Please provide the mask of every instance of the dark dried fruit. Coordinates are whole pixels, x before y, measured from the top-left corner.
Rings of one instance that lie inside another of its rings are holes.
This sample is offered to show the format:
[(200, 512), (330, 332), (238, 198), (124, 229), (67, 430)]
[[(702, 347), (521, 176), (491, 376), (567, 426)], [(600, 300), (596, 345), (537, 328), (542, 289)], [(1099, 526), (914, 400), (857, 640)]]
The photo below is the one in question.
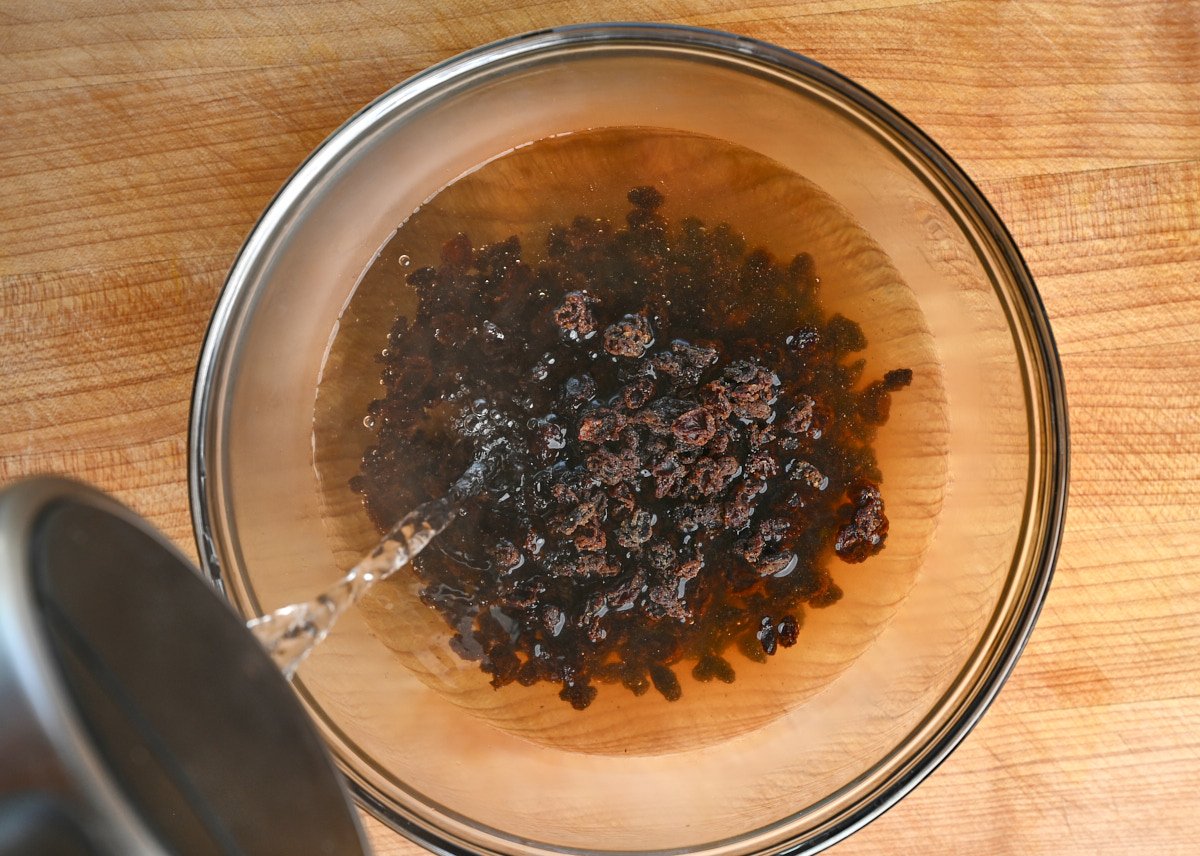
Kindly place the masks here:
[(492, 556), (496, 570), (502, 573), (510, 571), (516, 568), (522, 563), (524, 558), (517, 547), (505, 539), (499, 539), (492, 549)]
[(741, 472), (742, 468), (733, 456), (710, 456), (699, 459), (692, 467), (685, 482), (693, 493), (702, 496), (715, 496), (725, 491), (733, 479)]
[(679, 579), (686, 580), (694, 579), (703, 570), (704, 566), (703, 560), (697, 558), (693, 558), (683, 562), (677, 566), (674, 572)]
[(596, 522), (592, 522), (587, 527), (578, 527), (572, 536), (572, 540), (577, 550), (581, 552), (599, 552), (604, 551), (607, 545), (607, 537), (603, 529)]
[(616, 439), (626, 423), (625, 417), (619, 413), (608, 408), (600, 407), (585, 413), (580, 422), (578, 432), (578, 438), (584, 442), (597, 444)]
[(884, 376), (883, 382), (884, 388), (891, 392), (898, 391), (910, 385), (913, 379), (913, 373), (911, 369), (896, 369), (887, 372)]
[(789, 572), (795, 567), (798, 560), (796, 555), (789, 551), (777, 551), (769, 549), (763, 552), (754, 563), (755, 569), (760, 576), (779, 576)]
[(776, 634), (779, 644), (784, 647), (791, 647), (797, 643), (800, 626), (799, 622), (794, 615), (786, 615), (780, 621), (776, 628)]
[(641, 509), (637, 509), (617, 528), (616, 535), (618, 543), (627, 548), (635, 549), (649, 541), (653, 534), (654, 515), (648, 511)]
[(774, 456), (765, 449), (757, 449), (747, 456), (746, 463), (742, 466), (746, 477), (764, 481), (774, 477), (779, 472), (779, 466)]
[(839, 314), (835, 314), (828, 321), (825, 330), (825, 337), (830, 346), (837, 354), (842, 355), (863, 350), (866, 346), (866, 339), (859, 324), (846, 318)]
[(496, 646), (489, 654), (489, 665), (493, 676), (491, 682), (494, 687), (499, 688), (516, 680), (521, 664), (514, 652), (503, 646)]
[(789, 474), (791, 479), (799, 482), (816, 491), (824, 491), (830, 480), (825, 476), (812, 464), (806, 461), (799, 461), (794, 464)]
[(530, 443), (530, 452), (540, 466), (547, 466), (557, 459), (559, 452), (565, 448), (567, 439), (565, 429), (561, 425), (540, 419), (532, 428)]
[(736, 677), (734, 670), (727, 660), (716, 654), (711, 654), (700, 657), (692, 671), (693, 676), (697, 681), (706, 682), (716, 679), (726, 683), (733, 683)]
[(679, 416), (672, 425), (672, 433), (677, 443), (683, 446), (703, 446), (709, 442), (716, 433), (718, 423), (712, 411), (705, 407), (696, 407)]
[(613, 486), (626, 482), (632, 482), (637, 479), (642, 468), (640, 459), (631, 449), (615, 453), (602, 448), (588, 455), (586, 462), (587, 470), (603, 484)]
[(878, 487), (862, 480), (851, 486), (846, 492), (851, 504), (843, 507), (842, 516), (849, 519), (838, 531), (834, 549), (843, 560), (852, 563), (862, 562), (882, 549), (888, 533), (889, 523), (884, 511), (884, 505)]
[(585, 292), (579, 291), (573, 291), (564, 295), (563, 301), (554, 312), (554, 320), (556, 324), (568, 337), (576, 339), (585, 338), (597, 330), (591, 307), (598, 302), (595, 298)]
[(769, 656), (775, 654), (778, 646), (777, 633), (772, 620), (768, 615), (761, 619), (760, 627), (756, 635), (761, 645), (762, 651)]
[(644, 406), (653, 398), (655, 391), (654, 381), (649, 378), (642, 377), (634, 380), (621, 390), (622, 402), (629, 410), (636, 410)]
[(559, 697), (565, 701), (569, 702), (574, 709), (582, 711), (590, 705), (598, 693), (597, 689), (587, 684), (566, 684), (559, 693)]
[(575, 564), (575, 571), (578, 576), (589, 577), (609, 577), (617, 575), (621, 572), (620, 566), (612, 562), (603, 554), (591, 553), (586, 553), (579, 556)]
[(606, 328), (604, 334), (604, 349), (611, 355), (632, 358), (641, 357), (653, 340), (653, 333), (648, 319), (641, 315), (630, 314)]
[(675, 674), (668, 666), (657, 664), (649, 665), (650, 678), (655, 688), (669, 701), (677, 701), (682, 695), (682, 690)]
[(640, 696), (646, 693), (651, 685), (644, 668), (640, 667), (635, 663), (623, 663), (621, 670), (621, 683), (636, 696)]
[(661, 206), (664, 200), (662, 194), (655, 188), (651, 186), (643, 186), (631, 189), (627, 195), (628, 201), (638, 208), (653, 210)]
[(568, 378), (564, 384), (562, 398), (563, 402), (568, 408), (577, 409), (594, 398), (596, 391), (596, 382), (587, 372)]

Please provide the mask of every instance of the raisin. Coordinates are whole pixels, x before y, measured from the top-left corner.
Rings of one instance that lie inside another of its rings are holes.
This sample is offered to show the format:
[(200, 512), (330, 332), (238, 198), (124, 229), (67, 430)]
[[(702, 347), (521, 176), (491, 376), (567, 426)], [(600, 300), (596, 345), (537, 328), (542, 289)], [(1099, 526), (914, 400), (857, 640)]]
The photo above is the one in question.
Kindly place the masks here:
[(851, 504), (842, 507), (842, 515), (846, 522), (838, 531), (834, 547), (838, 556), (848, 563), (859, 563), (882, 549), (888, 533), (889, 523), (884, 511), (884, 505), (878, 487), (867, 482), (857, 482), (846, 491)]
[(720, 354), (717, 349), (709, 346), (696, 345), (680, 339), (672, 340), (671, 347), (672, 352), (680, 358), (686, 367), (701, 370), (713, 365), (718, 361)]
[(768, 616), (761, 618), (761, 623), (756, 635), (761, 645), (762, 651), (769, 656), (775, 655), (778, 645), (777, 634), (772, 619)]
[(593, 522), (585, 527), (579, 527), (572, 536), (572, 541), (579, 552), (599, 552), (604, 551), (607, 545), (607, 535), (597, 522)]
[(517, 678), (521, 665), (520, 661), (516, 655), (510, 648), (502, 646), (495, 646), (489, 653), (490, 669), (493, 676), (491, 682), (493, 687), (498, 688), (514, 682)]
[(492, 556), (496, 569), (502, 573), (510, 571), (519, 566), (524, 560), (522, 553), (515, 545), (505, 539), (499, 539), (492, 549)]
[(581, 441), (596, 444), (616, 439), (621, 430), (625, 427), (625, 417), (618, 412), (604, 407), (598, 407), (584, 414), (580, 421), (578, 432), (578, 437)]
[(641, 357), (653, 339), (653, 333), (648, 319), (643, 316), (631, 314), (605, 328), (604, 337), (604, 350), (615, 356), (634, 358)]
[(789, 434), (808, 436), (813, 426), (816, 412), (816, 402), (810, 397), (802, 394), (788, 411), (780, 424), (781, 429)]
[(680, 579), (687, 580), (691, 580), (698, 576), (704, 566), (703, 560), (698, 558), (692, 558), (681, 563), (675, 568), (675, 573)]
[(734, 407), (728, 388), (724, 383), (714, 380), (700, 390), (701, 399), (714, 413), (719, 420), (726, 420), (732, 414)]
[(765, 541), (760, 533), (753, 533), (740, 539), (734, 544), (734, 548), (747, 562), (754, 563), (758, 560), (766, 546)]
[(645, 550), (646, 559), (650, 567), (661, 572), (667, 572), (676, 567), (677, 561), (676, 550), (669, 542), (661, 538), (657, 538), (648, 543)]
[(672, 580), (668, 580), (650, 586), (647, 593), (647, 608), (652, 617), (667, 618), (682, 622), (690, 618), (691, 614), (686, 604), (679, 595), (677, 584)]
[(695, 463), (687, 477), (687, 484), (702, 496), (713, 496), (721, 493), (738, 474), (741, 469), (736, 459), (730, 456), (701, 458)]
[(563, 402), (568, 408), (577, 409), (594, 398), (596, 391), (596, 383), (590, 374), (585, 373), (568, 378), (563, 387)]
[(612, 486), (624, 482), (629, 482), (636, 479), (641, 469), (639, 457), (633, 452), (629, 450), (615, 453), (602, 448), (588, 455), (586, 462), (588, 470), (603, 484)]
[(627, 195), (628, 201), (638, 208), (653, 210), (661, 206), (664, 200), (663, 195), (655, 188), (651, 186), (642, 186), (631, 189)]
[(676, 442), (681, 445), (698, 447), (706, 445), (716, 433), (718, 422), (712, 411), (705, 407), (696, 407), (680, 415), (672, 424), (671, 430)]
[(796, 616), (788, 614), (784, 616), (777, 625), (776, 630), (777, 639), (780, 645), (784, 647), (791, 647), (797, 643), (800, 624)]
[(565, 430), (562, 426), (555, 423), (542, 420), (537, 422), (531, 432), (530, 453), (540, 466), (547, 466), (558, 458), (560, 452), (565, 448), (567, 436)]
[(797, 556), (789, 551), (778, 552), (772, 549), (763, 551), (759, 557), (754, 562), (756, 570), (760, 576), (772, 576), (784, 573), (795, 567)]
[(579, 291), (568, 292), (564, 297), (562, 303), (554, 312), (554, 320), (556, 324), (569, 338), (578, 339), (585, 338), (595, 332), (596, 324), (591, 307), (597, 303), (596, 299), (585, 292)]
[(629, 548), (636, 548), (649, 541), (653, 533), (654, 515), (647, 511), (638, 508), (631, 515), (617, 530), (616, 536), (618, 543)]
[(594, 700), (598, 693), (597, 689), (589, 684), (566, 684), (559, 693), (560, 698), (570, 703), (573, 708), (580, 711), (585, 710)]
[(646, 585), (646, 576), (644, 572), (638, 570), (625, 580), (616, 584), (610, 589), (606, 599), (613, 610), (623, 611), (635, 605)]
[(830, 480), (820, 472), (815, 465), (806, 461), (799, 461), (794, 464), (789, 474), (790, 479), (797, 481), (816, 491), (824, 491)]
[(679, 495), (679, 489), (687, 475), (687, 471), (675, 452), (668, 452), (654, 464), (650, 471), (655, 480), (655, 498), (659, 499)]
[(677, 701), (682, 695), (682, 690), (675, 674), (669, 667), (655, 663), (649, 665), (650, 678), (655, 689), (668, 701)]
[(644, 406), (655, 396), (655, 383), (649, 378), (641, 377), (634, 380), (621, 390), (622, 402), (625, 407), (631, 410), (637, 410)]
[[(637, 413), (638, 423), (665, 441), (672, 436), (672, 426), (677, 418), (692, 408), (688, 402), (664, 396), (654, 400), (647, 406)], [(648, 446), (649, 450), (653, 451), (658, 446)]]
[(775, 476), (778, 471), (778, 464), (768, 451), (764, 449), (757, 449), (748, 456), (743, 469), (747, 477), (764, 481)]
[(913, 373), (911, 369), (897, 369), (886, 372), (883, 381), (884, 388), (891, 392), (898, 391), (910, 385), (913, 379)]
[(646, 675), (645, 669), (630, 663), (624, 663), (621, 670), (621, 683), (636, 696), (640, 696), (646, 693), (651, 685)]
[(534, 661), (529, 661), (522, 665), (519, 670), (516, 677), (517, 682), (523, 686), (528, 687), (533, 686), (542, 679), (541, 671), (538, 666)]
[(842, 355), (863, 350), (867, 346), (866, 338), (859, 324), (839, 314), (835, 314), (828, 321), (825, 328), (825, 337), (836, 354)]
[(792, 524), (787, 518), (774, 518), (763, 521), (758, 527), (758, 534), (764, 541), (771, 542), (778, 542), (787, 536), (792, 528)]
[(693, 669), (692, 674), (695, 679), (702, 682), (706, 682), (717, 679), (725, 683), (733, 683), (735, 679), (735, 673), (731, 665), (722, 656), (715, 654), (709, 654), (700, 658)]

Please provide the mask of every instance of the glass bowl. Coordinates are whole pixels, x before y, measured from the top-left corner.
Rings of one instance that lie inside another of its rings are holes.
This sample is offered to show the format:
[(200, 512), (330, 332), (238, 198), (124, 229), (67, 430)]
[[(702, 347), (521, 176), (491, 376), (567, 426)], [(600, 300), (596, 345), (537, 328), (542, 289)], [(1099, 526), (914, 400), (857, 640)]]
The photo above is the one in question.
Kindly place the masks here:
[[(301, 669), (294, 685), (364, 806), (403, 834), (439, 852), (516, 854), (569, 852), (810, 853), (830, 845), (884, 812), (940, 763), (978, 720), (1015, 664), (1047, 591), (1059, 542), (1067, 484), (1067, 430), (1062, 378), (1050, 330), (1029, 273), (998, 217), (962, 171), (916, 127), (860, 87), (804, 57), (738, 36), (684, 27), (622, 24), (566, 27), (527, 34), (463, 54), (415, 76), (366, 107), (321, 145), (284, 186), (247, 239), (218, 303), (198, 367), (190, 440), (192, 512), (203, 563), (238, 611), (248, 617), (309, 597), (342, 574), (377, 536), (346, 482), (369, 439), (359, 409), (379, 375), (369, 352), (382, 346), (396, 303), (367, 295), (363, 273), (409, 216), (449, 182), (533, 141), (600, 128), (653, 128), (691, 139), (719, 139), (781, 164), (800, 178), (762, 198), (762, 223), (742, 224), (765, 241), (813, 253), (829, 308), (851, 307), (872, 343), (867, 362), (876, 369), (909, 366), (915, 374), (879, 439), (892, 527), (888, 548), (861, 571), (846, 565), (834, 571), (844, 603), (809, 614), (811, 640), (729, 685), (689, 685), (681, 702), (603, 692), (596, 705), (580, 713), (531, 687), (488, 688), (485, 675), (448, 652), (446, 630), (416, 606), (414, 584), (403, 579), (347, 616)], [(527, 171), (521, 191), (534, 201), (552, 184), (601, 203), (636, 179), (638, 152), (630, 150), (618, 175)], [(663, 179), (707, 215), (720, 216), (719, 191), (742, 180), (707, 166)], [(473, 238), (522, 226), (463, 207)], [(357, 352), (339, 347), (339, 336), (367, 343)]]

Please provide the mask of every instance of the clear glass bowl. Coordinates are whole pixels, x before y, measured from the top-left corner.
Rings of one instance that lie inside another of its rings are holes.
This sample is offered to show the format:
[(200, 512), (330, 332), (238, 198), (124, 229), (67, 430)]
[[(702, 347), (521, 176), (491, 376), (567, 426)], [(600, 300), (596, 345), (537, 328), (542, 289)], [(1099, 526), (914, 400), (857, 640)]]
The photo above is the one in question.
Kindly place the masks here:
[[(918, 129), (870, 94), (826, 68), (779, 48), (727, 34), (673, 26), (599, 25), (545, 30), (489, 45), (431, 68), (385, 94), (348, 121), (301, 166), (268, 208), (241, 250), (215, 312), (198, 369), (191, 433), (192, 512), (203, 562), (237, 609), (247, 617), (308, 597), (342, 574), (376, 534), (338, 475), (353, 471), (353, 455), (325, 455), (316, 392), (322, 373), (355, 373), (329, 356), (341, 315), (377, 251), (424, 200), (478, 165), (531, 141), (591, 128), (651, 127), (723, 139), (774, 159), (812, 183), (838, 228), (822, 228), (822, 214), (800, 228), (826, 283), (827, 301), (852, 303), (873, 345), (868, 357), (877, 369), (906, 365), (917, 374), (879, 440), (893, 463), (885, 476), (893, 536), (868, 575), (838, 570), (846, 601), (819, 614), (828, 643), (773, 662), (730, 686), (693, 686), (694, 705), (628, 696), (577, 713), (546, 694), (515, 686), (496, 692), (449, 652), (437, 624), (406, 608), (404, 585), (347, 616), (300, 671), (295, 686), (366, 808), (411, 838), (441, 852), (525, 854), (574, 852), (810, 853), (828, 846), (885, 811), (941, 762), (984, 713), (1027, 641), (1051, 578), (1063, 519), (1067, 477), (1067, 427), (1061, 374), (1049, 327), (1029, 273), (995, 213), (959, 168)], [(333, 439), (361, 454), (354, 415)]]

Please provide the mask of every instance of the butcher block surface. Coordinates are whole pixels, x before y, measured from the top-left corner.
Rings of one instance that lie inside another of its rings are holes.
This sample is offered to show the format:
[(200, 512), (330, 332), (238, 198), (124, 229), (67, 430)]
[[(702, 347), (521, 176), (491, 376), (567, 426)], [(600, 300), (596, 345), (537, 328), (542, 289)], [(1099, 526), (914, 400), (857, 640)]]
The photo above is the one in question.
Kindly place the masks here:
[[(963, 166), (1000, 213), (1028, 261), (1049, 313), (1064, 366), (1072, 432), (1070, 506), (1057, 574), (1036, 631), (1014, 674), (986, 717), (947, 762), (895, 809), (833, 850), (839, 856), (898, 854), (1192, 854), (1200, 851), (1200, 185), (1200, 2), (1088, 0), (921, 2), (890, 0), (622, 2), (488, 0), (193, 3), (5, 3), (0, 15), (0, 484), (39, 472), (70, 474), (114, 493), (194, 555), (187, 496), (186, 436), (192, 380), (206, 323), (238, 246), (276, 190), (308, 152), (366, 102), (422, 68), (470, 47), (522, 31), (591, 20), (650, 20), (713, 27), (767, 40), (810, 56), (864, 85), (920, 125)], [(379, 856), (425, 852), (364, 815)]]

